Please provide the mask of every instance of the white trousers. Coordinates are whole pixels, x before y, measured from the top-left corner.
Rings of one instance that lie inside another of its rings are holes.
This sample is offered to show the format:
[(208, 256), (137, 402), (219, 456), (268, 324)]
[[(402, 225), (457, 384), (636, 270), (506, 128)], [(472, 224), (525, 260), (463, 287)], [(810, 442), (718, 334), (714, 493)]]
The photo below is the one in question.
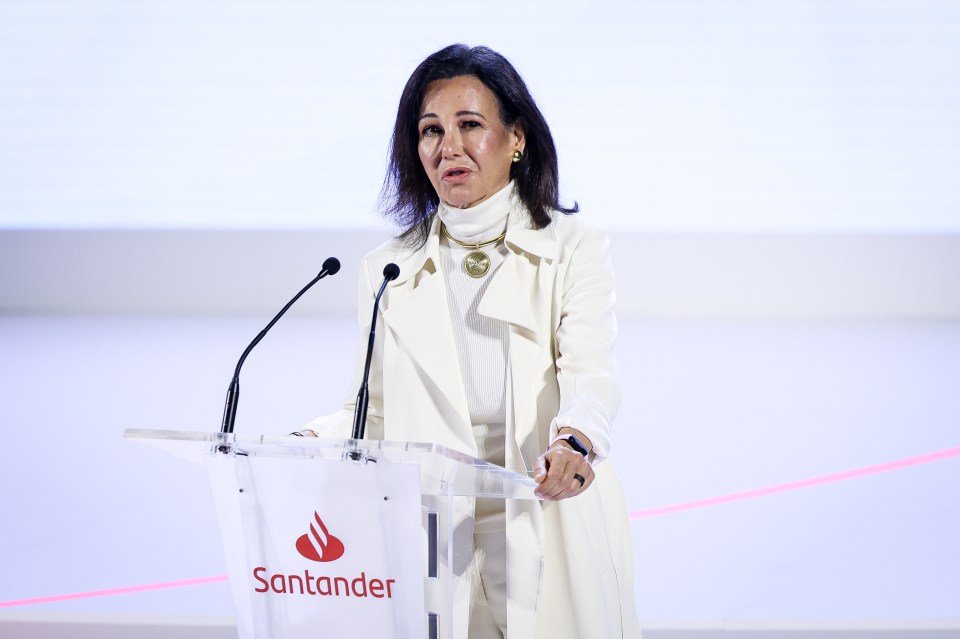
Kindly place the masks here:
[(474, 525), (474, 549), (473, 560), (472, 597), (468, 635), (470, 639), (505, 639), (507, 635), (506, 558), (505, 518), (502, 512), (476, 521)]

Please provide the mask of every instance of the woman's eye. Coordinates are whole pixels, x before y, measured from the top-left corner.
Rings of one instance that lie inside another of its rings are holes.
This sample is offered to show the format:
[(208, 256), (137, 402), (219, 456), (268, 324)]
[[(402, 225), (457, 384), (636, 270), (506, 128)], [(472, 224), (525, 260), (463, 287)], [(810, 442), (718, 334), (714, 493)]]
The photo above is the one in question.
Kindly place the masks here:
[(477, 128), (482, 126), (480, 122), (471, 120), (470, 120), (463, 122), (461, 126), (464, 128)]
[(421, 135), (425, 137), (428, 136), (435, 135), (439, 134), (441, 130), (438, 126), (434, 125), (426, 125), (421, 131)]

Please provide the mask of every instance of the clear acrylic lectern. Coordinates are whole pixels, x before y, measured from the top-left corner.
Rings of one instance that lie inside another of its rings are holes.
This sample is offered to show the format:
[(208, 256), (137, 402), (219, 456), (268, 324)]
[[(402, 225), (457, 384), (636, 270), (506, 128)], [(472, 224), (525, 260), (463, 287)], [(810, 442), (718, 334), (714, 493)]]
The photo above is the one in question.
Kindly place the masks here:
[(470, 592), (462, 576), (472, 562), (472, 507), (467, 497), (534, 499), (535, 482), (529, 477), (437, 445), (369, 440), (335, 440), (288, 436), (255, 436), (234, 434), (128, 429), (124, 436), (207, 465), (217, 509), (240, 637), (288, 639), (323, 637), (373, 637), (449, 639), (466, 637)]

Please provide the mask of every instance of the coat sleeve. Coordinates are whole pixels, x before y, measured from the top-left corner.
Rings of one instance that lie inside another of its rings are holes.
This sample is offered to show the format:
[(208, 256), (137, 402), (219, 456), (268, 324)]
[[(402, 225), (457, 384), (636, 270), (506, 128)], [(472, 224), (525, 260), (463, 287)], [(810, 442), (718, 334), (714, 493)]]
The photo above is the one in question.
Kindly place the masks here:
[(620, 405), (620, 388), (616, 378), (616, 366), (613, 350), (617, 334), (617, 324), (614, 311), (615, 295), (608, 236), (600, 227), (590, 226), (569, 253), (568, 265), (560, 287), (559, 322), (555, 338), (557, 376), (560, 393), (560, 408), (550, 427), (551, 439), (563, 427), (575, 428), (591, 439), (595, 463), (609, 455), (611, 426)]
[[(370, 280), (369, 255), (362, 260), (359, 279), (357, 307), (359, 330), (356, 359), (353, 376), (342, 408), (331, 414), (318, 417), (305, 427), (313, 430), (321, 437), (341, 439), (351, 437), (356, 404), (356, 399), (362, 379), (371, 324), (373, 305), (376, 293)], [(368, 385), (369, 399), (365, 439), (383, 439), (382, 369), (383, 347), (383, 339), (377, 338), (375, 342)], [(378, 320), (377, 327), (379, 332), (383, 326), (382, 321)]]

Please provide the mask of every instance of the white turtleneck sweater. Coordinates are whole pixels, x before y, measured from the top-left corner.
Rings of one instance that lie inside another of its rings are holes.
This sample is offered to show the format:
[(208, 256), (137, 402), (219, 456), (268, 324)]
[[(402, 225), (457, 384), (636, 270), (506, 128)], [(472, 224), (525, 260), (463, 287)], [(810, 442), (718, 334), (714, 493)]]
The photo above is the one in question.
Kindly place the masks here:
[[(446, 284), (448, 303), (461, 371), (479, 457), (503, 467), (505, 461), (505, 394), (508, 347), (508, 326), (505, 322), (488, 318), (478, 313), (477, 308), (491, 279), (508, 254), (505, 241), (481, 248), (490, 257), (490, 269), (483, 277), (475, 278), (466, 273), (462, 264), (464, 257), (474, 249), (461, 247), (440, 233), (440, 264)], [(509, 212), (514, 203), (514, 188), (512, 182), (478, 205), (465, 209), (452, 208), (440, 203), (438, 215), (451, 236), (464, 243), (482, 243), (496, 238), (505, 231)], [(477, 503), (477, 520), (503, 511), (503, 501), (480, 499)]]

